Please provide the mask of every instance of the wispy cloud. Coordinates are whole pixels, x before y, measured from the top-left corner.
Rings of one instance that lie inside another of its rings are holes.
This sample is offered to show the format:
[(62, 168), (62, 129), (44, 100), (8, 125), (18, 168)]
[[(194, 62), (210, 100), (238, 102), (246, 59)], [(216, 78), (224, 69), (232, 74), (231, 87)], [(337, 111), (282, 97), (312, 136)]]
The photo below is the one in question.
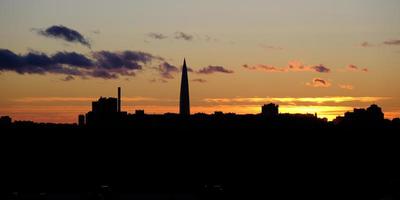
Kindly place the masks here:
[(380, 44), (373, 44), (366, 41), (362, 42), (360, 45), (360, 46), (365, 48), (372, 47), (379, 47), (384, 45), (389, 46), (395, 46), (400, 45), (400, 40), (398, 39), (393, 39), (389, 40), (386, 40), (384, 41)]
[[(205, 34), (206, 35), (194, 34), (190, 34), (185, 32), (179, 31), (177, 31), (171, 34), (166, 34), (159, 32), (151, 32), (146, 34), (146, 36), (152, 39), (157, 40), (171, 39), (189, 41), (197, 41), (210, 42), (208, 43), (215, 42), (220, 42), (220, 40), (219, 39), (209, 35)], [(150, 41), (145, 40), (145, 42), (147, 42), (148, 43)]]
[(165, 79), (174, 79), (174, 73), (178, 73), (180, 71), (177, 67), (166, 62), (162, 62), (157, 68), (160, 73), (161, 77)]
[(174, 38), (179, 40), (192, 41), (194, 37), (193, 36), (193, 35), (187, 33), (181, 32), (176, 32)]
[(283, 48), (282, 47), (269, 45), (264, 44), (260, 44), (259, 46), (264, 49), (269, 50), (283, 50)]
[(377, 46), (366, 41), (365, 41), (361, 43), (360, 46), (365, 48), (372, 47), (373, 47)]
[(342, 96), (328, 96), (324, 97), (245, 97), (223, 98), (207, 98), (203, 99), (205, 102), (222, 104), (231, 103), (264, 103), (271, 102), (291, 104), (308, 103), (322, 104), (327, 103), (334, 103), (355, 102), (359, 102), (368, 103), (375, 102), (383, 100), (392, 99), (389, 97), (376, 97), (366, 96), (362, 97)]
[(82, 34), (75, 30), (64, 26), (62, 25), (53, 25), (53, 26), (43, 29), (38, 30), (37, 33), (43, 36), (62, 40), (73, 43), (79, 43), (90, 48), (91, 48), (91, 44), (88, 39), (83, 36)]
[(331, 70), (329, 68), (322, 64), (309, 66), (305, 65), (299, 61), (292, 61), (288, 63), (288, 66), (282, 67), (276, 67), (278, 66), (260, 64), (258, 65), (252, 66), (245, 64), (242, 67), (246, 69), (254, 71), (271, 72), (312, 72), (325, 73), (329, 73)]
[(364, 67), (359, 67), (355, 65), (351, 64), (347, 66), (347, 70), (349, 71), (358, 72), (368, 72), (368, 68)]
[(400, 45), (400, 40), (396, 39), (392, 39), (394, 40), (388, 40), (383, 42), (383, 44), (388, 45)]
[(147, 36), (154, 39), (160, 40), (168, 38), (169, 37), (161, 33), (157, 33), (151, 32), (152, 33), (148, 33)]
[(331, 86), (331, 83), (328, 81), (321, 78), (315, 78), (311, 81), (313, 82), (307, 82), (306, 85), (311, 87), (320, 88), (326, 88)]
[(222, 66), (210, 66), (212, 65), (205, 67), (197, 71), (198, 74), (206, 74), (221, 73), (225, 73), (230, 74), (235, 72), (232, 70), (227, 69)]
[(196, 79), (192, 79), (193, 82), (206, 83), (207, 81), (205, 79), (197, 78)]

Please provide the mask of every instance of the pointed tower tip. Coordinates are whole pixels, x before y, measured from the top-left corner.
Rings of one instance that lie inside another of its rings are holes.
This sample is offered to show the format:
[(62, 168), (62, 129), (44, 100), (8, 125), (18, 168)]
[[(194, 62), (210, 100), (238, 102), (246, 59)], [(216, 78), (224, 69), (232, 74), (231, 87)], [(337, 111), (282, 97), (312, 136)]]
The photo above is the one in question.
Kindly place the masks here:
[(183, 65), (186, 65), (186, 59), (184, 57), (184, 61)]

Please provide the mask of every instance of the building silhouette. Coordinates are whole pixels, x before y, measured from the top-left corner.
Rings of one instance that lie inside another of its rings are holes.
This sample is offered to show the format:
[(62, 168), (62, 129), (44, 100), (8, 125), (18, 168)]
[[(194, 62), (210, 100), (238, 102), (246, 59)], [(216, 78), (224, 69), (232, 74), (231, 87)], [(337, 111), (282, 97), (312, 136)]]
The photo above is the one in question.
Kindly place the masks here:
[[(96, 101), (92, 102), (92, 110), (86, 114), (86, 125), (91, 126), (100, 126), (98, 127), (117, 125), (123, 123), (127, 113), (121, 111), (121, 89), (122, 88), (118, 87), (118, 95), (117, 93), (118, 98), (110, 97), (101, 97)], [(81, 118), (79, 118), (79, 124), (81, 124)]]
[(375, 104), (373, 104), (366, 109), (362, 108), (354, 108), (352, 112), (346, 112), (343, 117), (341, 116), (336, 117), (333, 121), (334, 124), (344, 126), (370, 127), (375, 126), (381, 126), (385, 123), (384, 114), (379, 106)]
[(80, 126), (84, 126), (85, 124), (85, 115), (79, 115), (78, 118), (78, 125)]
[(180, 115), (185, 116), (189, 116), (190, 114), (190, 104), (189, 91), (188, 76), (186, 62), (184, 58), (184, 60), (182, 70), (181, 86), (180, 93), (180, 104), (179, 111)]
[(0, 127), (4, 127), (9, 126), (12, 124), (12, 118), (8, 116), (1, 116), (0, 119)]
[(118, 106), (117, 108), (118, 103), (117, 102), (117, 98), (109, 97), (100, 97), (98, 101), (96, 101), (92, 102), (92, 112), (97, 113), (114, 113), (118, 112)]
[(278, 116), (279, 112), (279, 105), (278, 105), (271, 103), (269, 104), (264, 104), (262, 107), (262, 114), (263, 116), (272, 117)]

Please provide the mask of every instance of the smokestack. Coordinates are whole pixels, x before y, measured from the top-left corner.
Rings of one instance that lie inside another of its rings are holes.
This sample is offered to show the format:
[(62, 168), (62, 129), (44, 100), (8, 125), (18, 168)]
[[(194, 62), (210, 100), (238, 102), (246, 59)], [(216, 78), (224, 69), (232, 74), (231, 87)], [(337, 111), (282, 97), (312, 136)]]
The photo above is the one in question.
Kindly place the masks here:
[(118, 100), (117, 104), (118, 108), (118, 112), (121, 112), (121, 89), (122, 88), (118, 87)]

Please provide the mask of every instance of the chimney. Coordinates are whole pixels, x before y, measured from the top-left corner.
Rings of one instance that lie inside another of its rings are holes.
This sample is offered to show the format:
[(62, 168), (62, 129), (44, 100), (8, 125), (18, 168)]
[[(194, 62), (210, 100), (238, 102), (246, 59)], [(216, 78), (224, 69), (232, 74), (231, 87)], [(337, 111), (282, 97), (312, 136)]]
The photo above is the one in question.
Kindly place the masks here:
[(122, 88), (118, 87), (118, 100), (117, 104), (118, 108), (117, 107), (118, 112), (121, 112), (121, 89)]

